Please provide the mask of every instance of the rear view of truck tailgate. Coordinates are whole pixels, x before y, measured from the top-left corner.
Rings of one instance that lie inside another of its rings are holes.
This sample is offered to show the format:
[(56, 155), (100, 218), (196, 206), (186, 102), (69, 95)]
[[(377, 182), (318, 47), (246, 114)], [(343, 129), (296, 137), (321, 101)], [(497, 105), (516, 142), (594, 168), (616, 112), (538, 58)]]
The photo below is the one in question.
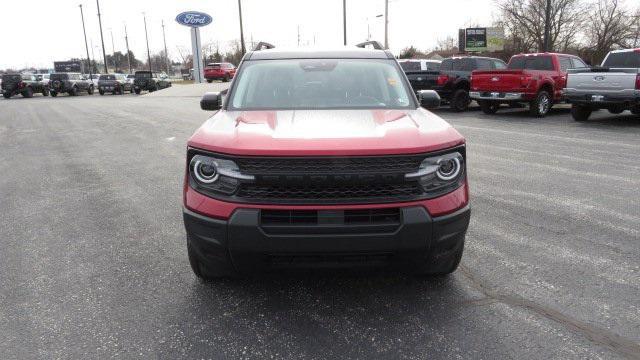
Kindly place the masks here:
[(567, 91), (588, 94), (605, 94), (609, 95), (628, 93), (633, 93), (636, 89), (636, 85), (638, 73), (638, 69), (599, 69), (596, 68), (588, 70), (570, 70), (566, 87)]
[(524, 74), (522, 70), (495, 70), (493, 71), (474, 71), (472, 74), (472, 80), (471, 85), (472, 91), (513, 91), (521, 88), (524, 80)]

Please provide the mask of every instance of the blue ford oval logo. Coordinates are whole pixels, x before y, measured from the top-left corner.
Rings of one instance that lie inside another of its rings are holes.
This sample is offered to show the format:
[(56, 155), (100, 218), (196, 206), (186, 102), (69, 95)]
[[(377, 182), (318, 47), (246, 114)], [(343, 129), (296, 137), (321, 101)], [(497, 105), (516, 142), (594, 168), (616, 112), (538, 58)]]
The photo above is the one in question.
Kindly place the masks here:
[(194, 11), (188, 11), (179, 14), (176, 18), (177, 22), (183, 25), (191, 27), (200, 27), (208, 25), (212, 23), (212, 17), (205, 13)]

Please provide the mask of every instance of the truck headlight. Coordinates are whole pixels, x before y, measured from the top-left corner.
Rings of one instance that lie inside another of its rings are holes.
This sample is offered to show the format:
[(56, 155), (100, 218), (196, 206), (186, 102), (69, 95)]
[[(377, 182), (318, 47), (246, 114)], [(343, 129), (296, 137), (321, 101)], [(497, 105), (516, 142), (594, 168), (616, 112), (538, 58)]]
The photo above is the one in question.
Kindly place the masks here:
[(254, 181), (254, 176), (241, 174), (236, 163), (230, 160), (202, 155), (196, 155), (191, 158), (189, 165), (190, 185), (195, 189), (207, 193), (230, 195), (235, 193), (241, 181)]
[(423, 189), (428, 195), (437, 196), (445, 194), (458, 188), (464, 182), (465, 164), (464, 156), (458, 152), (453, 152), (427, 158), (423, 160), (419, 167), (418, 171), (404, 175), (407, 180), (417, 180)]

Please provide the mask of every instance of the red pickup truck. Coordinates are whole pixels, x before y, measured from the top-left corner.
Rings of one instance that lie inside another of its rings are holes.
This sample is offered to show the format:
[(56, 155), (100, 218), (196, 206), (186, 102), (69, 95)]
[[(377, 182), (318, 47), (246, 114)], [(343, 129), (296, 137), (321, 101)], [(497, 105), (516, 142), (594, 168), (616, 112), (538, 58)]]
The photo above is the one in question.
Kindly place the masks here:
[(470, 97), (478, 102), (484, 113), (493, 114), (497, 112), (501, 104), (515, 104), (524, 103), (530, 105), (530, 114), (537, 117), (544, 117), (554, 104), (563, 100), (562, 90), (566, 85), (568, 69), (588, 67), (579, 57), (572, 55), (552, 53), (536, 53), (534, 54), (522, 54), (513, 56), (508, 64), (507, 69), (501, 70), (473, 71), (472, 76)]

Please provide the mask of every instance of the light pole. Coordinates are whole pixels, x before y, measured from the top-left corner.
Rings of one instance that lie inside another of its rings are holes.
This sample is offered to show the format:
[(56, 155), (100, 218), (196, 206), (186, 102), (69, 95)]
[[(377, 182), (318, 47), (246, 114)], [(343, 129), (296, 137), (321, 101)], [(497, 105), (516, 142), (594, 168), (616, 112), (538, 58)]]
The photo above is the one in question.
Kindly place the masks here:
[(132, 72), (132, 68), (130, 54), (129, 46), (128, 41), (128, 37), (126, 23), (124, 24), (125, 34), (125, 40), (127, 51), (127, 57), (129, 70), (129, 74), (133, 73)]
[(347, 29), (346, 10), (346, 0), (343, 0), (343, 38), (344, 46), (348, 45), (347, 44)]
[(146, 19), (146, 15), (143, 11), (142, 15), (143, 13), (144, 24), (146, 41), (148, 57), (148, 65), (149, 71), (152, 71), (151, 60), (150, 55), (149, 44)]
[(388, 22), (389, 24), (388, 15), (388, 8), (389, 0), (385, 0), (385, 4), (384, 23), (385, 34), (384, 35), (384, 43), (385, 49), (389, 49), (388, 36)]
[(116, 62), (115, 55), (114, 37), (113, 36), (112, 28), (109, 28), (110, 33), (112, 42), (112, 57), (114, 69), (114, 71), (118, 71), (117, 67), (118, 67)]
[(86, 33), (86, 31), (83, 13), (82, 6), (82, 4), (79, 5), (81, 16), (83, 28), (84, 37), (86, 50), (88, 63), (89, 67), (89, 73), (91, 79), (92, 73), (91, 64), (91, 60), (89, 56), (89, 51)]
[(169, 70), (169, 62), (167, 49), (165, 31), (165, 27), (163, 19), (162, 22), (162, 28), (164, 45), (165, 57), (166, 72), (168, 76)]
[(103, 55), (105, 74), (109, 73), (108, 72), (107, 63), (106, 53), (104, 43), (103, 33), (101, 21), (101, 17), (99, 4), (99, 0), (96, 0), (97, 7), (98, 13), (99, 24), (101, 39)]
[(243, 57), (246, 52), (245, 44), (244, 40), (243, 27), (242, 15), (241, 0), (238, 0), (239, 19), (240, 27), (240, 34), (241, 50)]

